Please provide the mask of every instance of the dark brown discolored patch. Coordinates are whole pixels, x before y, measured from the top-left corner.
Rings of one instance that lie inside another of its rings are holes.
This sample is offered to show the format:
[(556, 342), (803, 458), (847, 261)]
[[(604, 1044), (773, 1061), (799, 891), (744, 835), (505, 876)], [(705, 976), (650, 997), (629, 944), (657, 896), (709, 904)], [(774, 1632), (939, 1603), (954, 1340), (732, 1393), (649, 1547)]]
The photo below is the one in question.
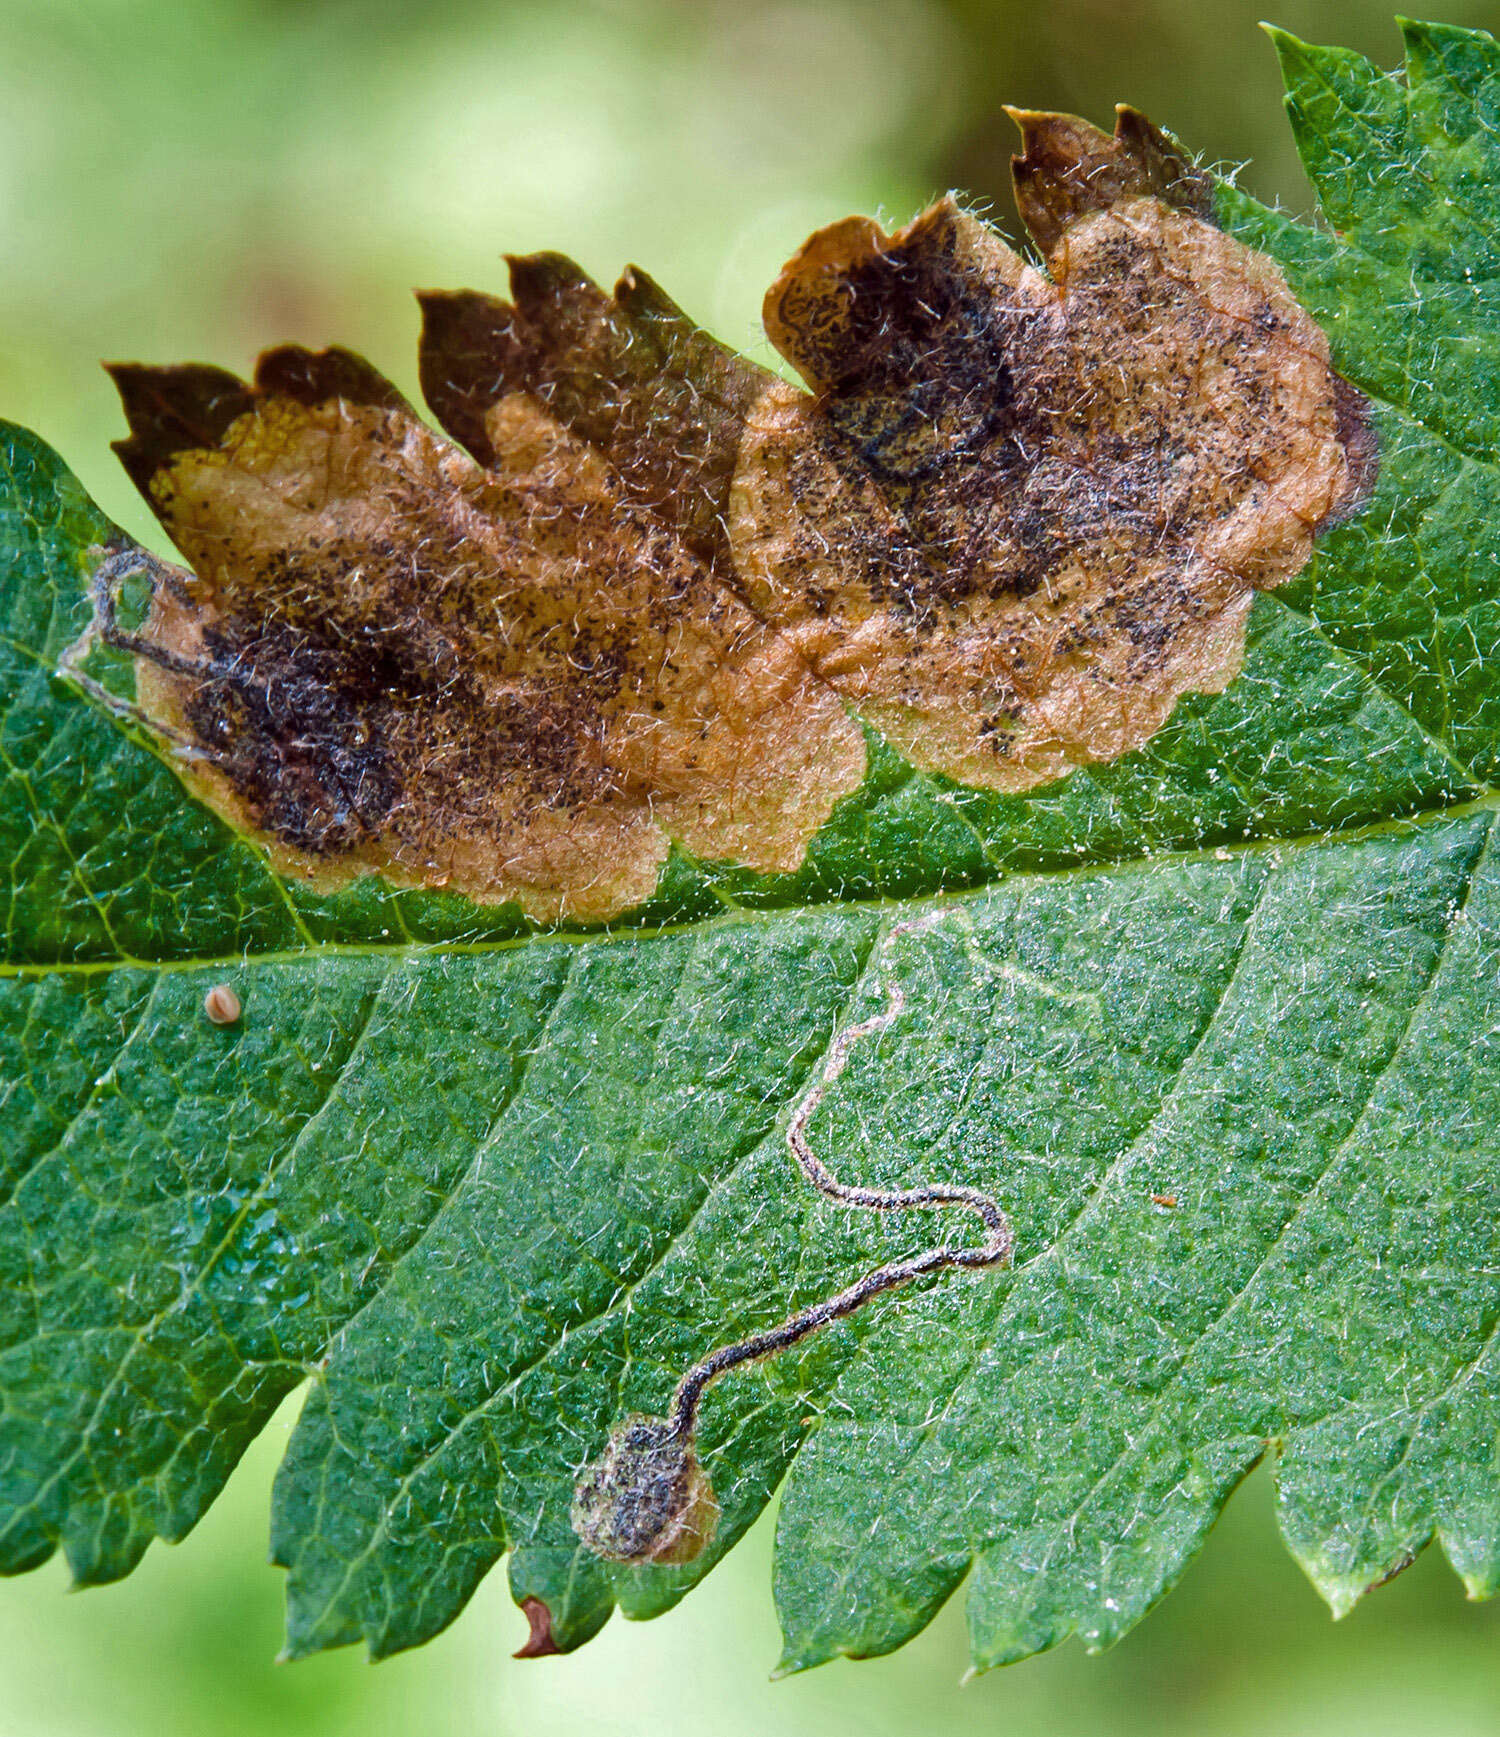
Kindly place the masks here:
[(1334, 389), (1338, 439), (1345, 453), (1347, 472), (1346, 485), (1341, 496), (1313, 529), (1321, 532), (1352, 517), (1368, 502), (1378, 478), (1380, 458), (1378, 437), (1369, 402), (1359, 390), (1340, 376), (1334, 375)]
[(1217, 691), (1237, 672), (1252, 595), (1299, 570), (1315, 535), (1366, 499), (1378, 462), (1367, 404), (1331, 370), (1325, 336), (1296, 303), (1275, 265), (1208, 223), (1208, 184), (1168, 139), (1124, 109), (1112, 138), (1069, 116), (1022, 113), (1017, 197), (1048, 264), (1044, 274), (948, 199), (895, 235), (853, 218), (811, 237), (766, 297), (767, 331), (812, 389), (803, 393), (717, 344), (634, 269), (608, 295), (559, 254), (512, 259), (510, 303), (472, 292), (425, 294), (420, 373), (429, 403), (470, 456), (431, 433), (387, 380), (349, 351), (271, 350), (250, 386), (215, 368), (114, 368), (132, 432), (117, 450), (194, 569), (159, 586), (142, 635), (103, 634), (137, 655), (141, 706), (191, 760), (186, 776), (233, 823), (268, 839), (279, 862), (331, 886), (361, 872), (518, 903), (537, 918), (607, 919), (649, 895), (670, 841), (760, 870), (794, 869), (836, 800), (863, 777), (862, 718), (917, 765), (974, 785), (1017, 791), (1142, 745), (1185, 691)]
[(511, 392), (525, 392), (608, 460), (631, 499), (660, 516), (699, 558), (710, 560), (723, 553), (723, 520), (746, 413), (774, 377), (697, 328), (643, 271), (631, 267), (609, 296), (563, 255), (546, 253), (510, 259), (512, 303), (470, 291), (424, 293), (420, 367), (424, 394), (442, 426), (487, 466), (496, 458), (484, 424), (491, 406)]
[(412, 407), (396, 387), (359, 355), (337, 346), (315, 352), (296, 345), (284, 345), (261, 354), (256, 367), (254, 390), (258, 399), (283, 397), (312, 408), (334, 399), (415, 417)]
[(253, 408), (254, 396), (244, 382), (228, 371), (207, 365), (183, 365), (165, 370), (136, 364), (106, 364), (117, 389), (132, 433), (129, 438), (112, 443), (122, 465), (152, 506), (151, 479), (180, 452), (215, 447), (233, 422)]
[(545, 1602), (535, 1596), (523, 1599), (520, 1607), (528, 1622), (530, 1632), (525, 1642), (513, 1655), (518, 1660), (560, 1655), (561, 1650), (556, 1643), (553, 1633), (551, 1612)]

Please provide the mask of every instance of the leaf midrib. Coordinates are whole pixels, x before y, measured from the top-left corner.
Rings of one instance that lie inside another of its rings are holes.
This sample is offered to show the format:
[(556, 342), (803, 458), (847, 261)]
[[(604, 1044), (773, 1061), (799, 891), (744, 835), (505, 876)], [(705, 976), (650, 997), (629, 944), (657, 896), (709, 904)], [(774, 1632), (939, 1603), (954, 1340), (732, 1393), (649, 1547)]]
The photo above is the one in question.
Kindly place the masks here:
[(1481, 793), (1475, 797), (1340, 828), (1320, 828), (1306, 833), (1209, 842), (1189, 848), (1152, 850), (1128, 857), (1100, 859), (1045, 870), (1015, 870), (975, 885), (910, 894), (787, 905), (737, 906), (702, 918), (650, 927), (620, 926), (592, 931), (554, 930), (472, 942), (316, 942), (306, 947), (158, 959), (132, 955), (77, 961), (0, 963), (0, 981), (36, 981), (56, 977), (99, 976), (126, 969), (168, 975), (318, 962), (337, 958), (406, 960), (427, 957), (501, 956), (538, 946), (584, 947), (659, 940), (817, 915), (833, 910), (858, 914), (902, 913), (918, 906), (959, 906), (982, 898), (999, 888), (1052, 885), (1090, 876), (1147, 873), (1201, 861), (1225, 861), (1259, 853), (1299, 853), (1308, 849), (1344, 845), (1398, 832), (1407, 832), (1500, 809), (1500, 788), (1475, 780)]

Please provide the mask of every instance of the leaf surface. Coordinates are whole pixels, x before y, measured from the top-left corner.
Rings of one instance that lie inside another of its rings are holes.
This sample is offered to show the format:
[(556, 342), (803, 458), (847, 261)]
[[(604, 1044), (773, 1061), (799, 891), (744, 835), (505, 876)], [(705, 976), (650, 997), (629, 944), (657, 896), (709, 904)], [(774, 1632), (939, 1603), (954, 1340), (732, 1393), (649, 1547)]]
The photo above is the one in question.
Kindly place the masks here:
[[(1286, 1540), (1337, 1610), (1436, 1537), (1476, 1595), (1500, 1578), (1500, 1483), (1496, 1483), (1500, 923), (1491, 784), (1500, 743), (1500, 537), (1495, 463), (1489, 111), (1500, 63), (1488, 36), (1411, 25), (1406, 79), (1281, 38), (1298, 141), (1334, 232), (1295, 225), (1226, 185), (1213, 190), (1220, 223), (1276, 259), (1376, 412), (1381, 466), (1368, 504), (1322, 537), (1308, 567), (1249, 609), (1243, 672), (1219, 693), (1188, 694), (1142, 748), (1028, 790), (979, 789), (918, 768), (867, 726), (865, 782), (837, 802), (799, 867), (768, 873), (671, 850), (654, 893), (610, 927), (536, 927), (511, 906), (365, 878), (339, 889), (275, 874), (257, 845), (184, 795), (165, 753), (55, 673), (91, 618), (86, 583), (111, 532), (45, 446), (12, 428), (0, 477), (0, 859), (5, 865), (0, 1250), (0, 1564), (21, 1571), (61, 1548), (84, 1583), (126, 1574), (153, 1538), (185, 1534), (284, 1395), (311, 1383), (276, 1489), (272, 1550), (287, 1569), (291, 1652), (362, 1639), (379, 1655), (435, 1634), (504, 1553), (517, 1599), (544, 1604), (552, 1645), (578, 1645), (615, 1609), (650, 1616), (685, 1594), (785, 1482), (776, 1562), (788, 1668), (901, 1645), (966, 1576), (975, 1663), (1005, 1663), (1077, 1633), (1096, 1646), (1119, 1636), (1181, 1572), (1238, 1478), (1274, 1449)], [(1002, 1201), (1018, 1239), (1011, 1271), (936, 1275), (709, 1389), (698, 1441), (722, 1514), (710, 1548), (687, 1565), (626, 1567), (584, 1549), (569, 1520), (575, 1480), (622, 1414), (662, 1411), (684, 1368), (949, 1230), (939, 1214), (855, 1214), (818, 1198), (792, 1166), (785, 1133), (842, 1032), (886, 1008), (899, 982), (901, 1015), (856, 1045), (807, 1132), (840, 1175), (878, 1186), (967, 1182)], [(209, 1024), (203, 997), (227, 982), (244, 1002), (237, 1024)], [(716, 533), (690, 490), (680, 534), (700, 554)], [(129, 664), (95, 652), (88, 671), (123, 692)]]

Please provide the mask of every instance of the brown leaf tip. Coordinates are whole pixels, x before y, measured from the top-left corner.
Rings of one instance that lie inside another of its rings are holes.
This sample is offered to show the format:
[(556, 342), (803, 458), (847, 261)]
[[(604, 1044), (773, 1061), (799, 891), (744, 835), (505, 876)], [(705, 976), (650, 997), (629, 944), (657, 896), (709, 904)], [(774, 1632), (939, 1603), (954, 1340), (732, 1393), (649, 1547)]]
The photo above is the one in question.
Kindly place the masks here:
[(559, 1655), (561, 1651), (553, 1637), (551, 1612), (546, 1602), (532, 1595), (522, 1600), (520, 1607), (528, 1622), (530, 1631), (525, 1642), (512, 1656), (518, 1659), (529, 1659)]
[(602, 1454), (584, 1469), (575, 1486), (571, 1520), (576, 1534), (591, 1551), (608, 1560), (629, 1564), (681, 1564), (695, 1560), (712, 1540), (719, 1520), (719, 1507), (697, 1458), (692, 1433), (663, 1418), (634, 1414), (612, 1429)]
[(217, 446), (231, 424), (254, 408), (254, 396), (244, 382), (226, 370), (209, 365), (189, 364), (165, 369), (131, 362), (105, 365), (120, 394), (130, 433), (128, 437), (113, 443), (113, 449), (147, 501), (152, 502), (151, 479), (181, 452)]
[(1050, 257), (1066, 229), (1090, 212), (1105, 210), (1131, 197), (1150, 197), (1206, 220), (1212, 220), (1212, 184), (1178, 145), (1135, 109), (1120, 105), (1113, 137), (1078, 117), (1067, 114), (1006, 108), (1022, 134), (1023, 152), (1012, 158), (1012, 175), (1019, 212), (1044, 255)]

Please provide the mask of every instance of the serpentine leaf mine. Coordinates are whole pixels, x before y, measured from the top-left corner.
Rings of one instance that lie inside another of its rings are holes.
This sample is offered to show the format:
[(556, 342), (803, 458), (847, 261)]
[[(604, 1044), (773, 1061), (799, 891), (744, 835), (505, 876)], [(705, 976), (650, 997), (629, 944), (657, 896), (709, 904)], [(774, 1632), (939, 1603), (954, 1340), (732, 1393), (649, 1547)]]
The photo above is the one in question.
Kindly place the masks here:
[(275, 867), (331, 887), (363, 874), (517, 904), (536, 920), (603, 921), (649, 897), (671, 844), (767, 872), (796, 868), (837, 801), (863, 780), (867, 724), (917, 766), (974, 786), (1018, 791), (1143, 745), (1186, 691), (1220, 691), (1238, 671), (1252, 594), (1298, 572), (1318, 531), (1368, 493), (1375, 459), (1363, 400), (1331, 370), (1327, 342), (1272, 262), (1212, 225), (1205, 184), (1165, 136), (1125, 109), (1112, 138), (1070, 117), (1019, 112), (1018, 196), (1045, 272), (947, 198), (894, 235), (852, 218), (808, 240), (767, 295), (766, 330), (809, 387), (798, 390), (701, 333), (643, 272), (629, 270), (610, 296), (556, 254), (511, 261), (512, 301), (466, 292), (423, 295), (422, 387), (449, 439), (434, 433), (376, 370), (346, 351), (281, 348), (262, 356), (252, 385), (211, 366), (113, 368), (131, 430), (120, 456), (192, 569), (153, 569), (152, 605), (138, 632), (123, 632), (105, 579), (93, 633), (136, 657), (137, 707), (199, 797), (268, 847)]
[[(786, 1144), (806, 1181), (837, 1203), (886, 1213), (958, 1205), (980, 1218), (985, 1234), (977, 1245), (942, 1244), (874, 1268), (847, 1289), (799, 1310), (778, 1325), (718, 1349), (689, 1369), (677, 1385), (667, 1417), (628, 1416), (611, 1431), (602, 1455), (583, 1469), (575, 1488), (572, 1516), (575, 1532), (598, 1556), (627, 1563), (680, 1563), (694, 1560), (713, 1539), (720, 1510), (696, 1454), (695, 1429), (702, 1396), (711, 1382), (740, 1364), (779, 1354), (830, 1323), (853, 1314), (880, 1295), (930, 1273), (949, 1268), (984, 1269), (1008, 1264), (1015, 1241), (1009, 1218), (991, 1197), (972, 1187), (927, 1184), (909, 1189), (881, 1189), (843, 1184), (811, 1149), (805, 1130), (827, 1091), (841, 1077), (855, 1043), (886, 1030), (905, 1010), (905, 995), (898, 981), (887, 981), (885, 1009), (843, 1030), (830, 1047), (821, 1077), (792, 1113)], [(899, 937), (937, 924), (943, 912), (894, 925), (883, 939), (882, 956)]]

